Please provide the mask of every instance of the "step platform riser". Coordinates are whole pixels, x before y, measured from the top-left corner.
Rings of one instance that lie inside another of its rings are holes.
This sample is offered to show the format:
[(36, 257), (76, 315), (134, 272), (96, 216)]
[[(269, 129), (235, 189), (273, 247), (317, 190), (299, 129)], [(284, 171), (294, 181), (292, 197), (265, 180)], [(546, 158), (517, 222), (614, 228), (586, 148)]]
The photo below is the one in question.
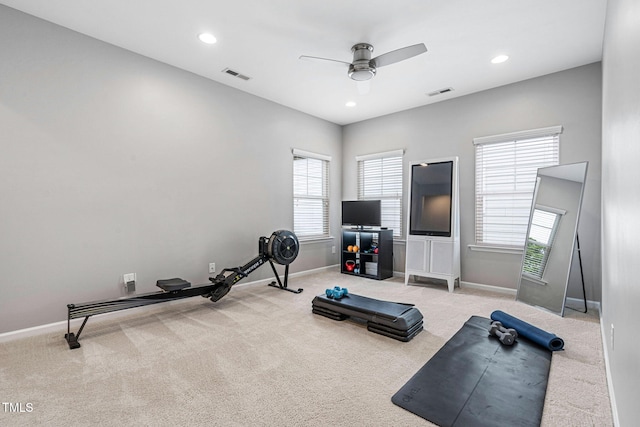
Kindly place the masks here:
[(361, 319), (367, 321), (367, 329), (372, 332), (402, 341), (409, 341), (423, 329), (423, 315), (413, 305), (379, 300), (352, 294), (340, 299), (329, 298), (325, 295), (316, 296), (312, 303), (312, 313), (320, 315), (335, 320), (340, 321), (350, 318)]

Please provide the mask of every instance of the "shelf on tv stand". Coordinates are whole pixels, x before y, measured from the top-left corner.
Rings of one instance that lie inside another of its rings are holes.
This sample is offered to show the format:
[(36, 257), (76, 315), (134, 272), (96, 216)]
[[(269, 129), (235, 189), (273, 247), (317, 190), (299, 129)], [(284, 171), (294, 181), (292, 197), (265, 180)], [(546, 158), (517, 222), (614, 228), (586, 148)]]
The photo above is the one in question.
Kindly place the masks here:
[[(341, 272), (346, 274), (379, 280), (383, 280), (393, 276), (393, 231), (388, 229), (365, 229), (343, 228), (342, 233)], [(375, 274), (366, 271), (367, 263), (375, 263)], [(346, 266), (349, 261), (355, 262), (355, 266), (353, 271), (349, 271)], [(349, 251), (348, 246), (358, 246), (358, 252)], [(369, 252), (373, 245), (377, 245), (378, 253)]]

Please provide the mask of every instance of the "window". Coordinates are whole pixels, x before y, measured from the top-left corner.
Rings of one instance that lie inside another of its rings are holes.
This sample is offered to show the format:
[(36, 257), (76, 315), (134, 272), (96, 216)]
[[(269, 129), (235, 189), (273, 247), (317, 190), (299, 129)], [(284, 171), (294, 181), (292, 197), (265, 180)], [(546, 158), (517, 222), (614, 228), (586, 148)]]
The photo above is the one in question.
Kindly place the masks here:
[(523, 274), (529, 277), (542, 281), (546, 266), (553, 244), (560, 217), (566, 212), (551, 208), (547, 208), (540, 206), (536, 206), (533, 212), (529, 234), (527, 241), (526, 250), (524, 258)]
[(293, 154), (293, 231), (300, 240), (329, 236), (329, 165), (331, 158), (323, 155), (310, 153), (294, 149)]
[(394, 237), (400, 237), (402, 233), (402, 208), (403, 150), (360, 156), (356, 156), (358, 171), (358, 181), (357, 196), (359, 200), (381, 200), (381, 220), (382, 226), (392, 230)]
[(552, 127), (474, 139), (476, 155), (476, 243), (480, 245), (509, 246), (524, 247), (538, 168), (557, 165), (559, 161), (559, 134), (563, 131), (561, 126)]

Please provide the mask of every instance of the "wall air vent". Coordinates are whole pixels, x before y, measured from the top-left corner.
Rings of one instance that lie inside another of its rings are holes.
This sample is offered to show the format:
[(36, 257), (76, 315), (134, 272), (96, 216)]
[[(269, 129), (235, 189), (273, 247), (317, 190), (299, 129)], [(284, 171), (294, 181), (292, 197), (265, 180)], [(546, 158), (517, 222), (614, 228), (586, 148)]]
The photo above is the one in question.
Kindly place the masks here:
[(431, 92), (432, 93), (428, 93), (428, 97), (429, 95), (430, 97), (439, 95), (453, 91), (453, 88), (449, 87), (450, 88), (446, 88)]
[(222, 72), (241, 79), (247, 81), (251, 79), (251, 78), (236, 71), (232, 70), (228, 68), (226, 68), (222, 70)]

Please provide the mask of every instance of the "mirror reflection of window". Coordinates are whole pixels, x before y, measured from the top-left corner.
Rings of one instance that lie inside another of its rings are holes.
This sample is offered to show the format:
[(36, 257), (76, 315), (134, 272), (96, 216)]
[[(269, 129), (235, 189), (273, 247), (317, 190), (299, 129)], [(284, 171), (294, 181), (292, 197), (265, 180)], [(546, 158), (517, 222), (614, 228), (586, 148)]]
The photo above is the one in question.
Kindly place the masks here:
[(550, 252), (551, 252), (558, 225), (563, 212), (555, 210), (550, 210), (540, 207), (536, 207), (533, 212), (524, 261), (523, 270), (523, 274), (528, 277), (535, 279), (544, 283), (543, 278)]

